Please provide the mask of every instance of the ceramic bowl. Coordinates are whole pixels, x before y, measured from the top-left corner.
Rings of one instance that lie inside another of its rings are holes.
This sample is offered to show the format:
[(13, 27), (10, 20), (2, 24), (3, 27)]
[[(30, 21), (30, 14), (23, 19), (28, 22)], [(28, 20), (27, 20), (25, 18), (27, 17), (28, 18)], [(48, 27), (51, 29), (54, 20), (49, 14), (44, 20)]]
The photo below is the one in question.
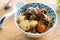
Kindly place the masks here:
[[(57, 19), (57, 15), (53, 8), (45, 4), (39, 3), (27, 3), (29, 4), (25, 4), (21, 6), (20, 7), (17, 11), (14, 16), (14, 20), (17, 27), (22, 33), (29, 37), (37, 38), (41, 37), (51, 31), (56, 27)], [(47, 31), (43, 33), (38, 34), (37, 32), (37, 34), (31, 33), (26, 32), (19, 27), (17, 21), (17, 19), (20, 13), (24, 12), (27, 8), (29, 8), (30, 7), (36, 7), (41, 8), (45, 8), (48, 12), (49, 13), (52, 15), (54, 23), (53, 21), (53, 23), (52, 27)]]

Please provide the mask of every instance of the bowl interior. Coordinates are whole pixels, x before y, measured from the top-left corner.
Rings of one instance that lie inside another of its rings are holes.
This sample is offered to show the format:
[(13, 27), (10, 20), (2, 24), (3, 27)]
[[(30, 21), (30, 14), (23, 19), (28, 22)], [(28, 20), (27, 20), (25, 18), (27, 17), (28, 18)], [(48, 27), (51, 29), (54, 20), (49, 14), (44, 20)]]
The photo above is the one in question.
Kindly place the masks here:
[[(32, 7), (44, 8), (48, 11), (47, 12), (51, 14), (53, 18), (53, 22), (54, 21), (52, 25), (53, 28), (57, 20), (57, 17), (55, 11), (50, 7), (44, 4), (40, 3), (29, 3), (27, 4), (26, 4), (20, 7), (15, 14), (15, 19), (14, 19), (16, 23), (17, 23), (17, 19), (20, 13), (24, 12), (27, 8)], [(19, 24), (17, 24), (17, 25), (18, 25)]]

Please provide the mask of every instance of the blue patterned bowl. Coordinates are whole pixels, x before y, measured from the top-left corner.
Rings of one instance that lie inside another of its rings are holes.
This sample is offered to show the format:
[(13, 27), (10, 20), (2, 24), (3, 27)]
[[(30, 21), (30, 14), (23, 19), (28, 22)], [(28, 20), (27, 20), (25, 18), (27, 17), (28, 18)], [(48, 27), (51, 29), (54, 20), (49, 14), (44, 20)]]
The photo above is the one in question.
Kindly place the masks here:
[[(51, 7), (41, 3), (27, 3), (29, 4), (25, 4), (20, 7), (15, 14), (14, 18), (16, 25), (20, 30), (22, 32), (26, 35), (30, 37), (32, 37), (37, 38), (42, 36), (46, 34), (52, 30), (53, 29), (54, 29), (57, 22), (57, 14), (56, 13)], [(17, 19), (20, 13), (24, 12), (27, 8), (29, 8), (30, 7), (34, 7), (45, 8), (48, 12), (49, 13), (52, 15), (54, 22), (51, 28), (47, 31), (43, 33), (40, 34), (36, 33), (38, 34), (29, 33), (24, 31), (19, 27), (17, 23)]]

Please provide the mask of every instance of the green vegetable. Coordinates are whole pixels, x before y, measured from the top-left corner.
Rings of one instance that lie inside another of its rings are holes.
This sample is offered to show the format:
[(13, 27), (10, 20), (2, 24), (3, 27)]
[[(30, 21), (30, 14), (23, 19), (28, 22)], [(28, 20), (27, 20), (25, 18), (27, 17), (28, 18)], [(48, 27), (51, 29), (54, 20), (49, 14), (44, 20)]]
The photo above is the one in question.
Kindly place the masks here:
[(33, 20), (37, 18), (36, 17), (35, 15), (31, 15), (30, 18), (31, 19)]
[(60, 0), (56, 0), (58, 4), (59, 2), (60, 4)]

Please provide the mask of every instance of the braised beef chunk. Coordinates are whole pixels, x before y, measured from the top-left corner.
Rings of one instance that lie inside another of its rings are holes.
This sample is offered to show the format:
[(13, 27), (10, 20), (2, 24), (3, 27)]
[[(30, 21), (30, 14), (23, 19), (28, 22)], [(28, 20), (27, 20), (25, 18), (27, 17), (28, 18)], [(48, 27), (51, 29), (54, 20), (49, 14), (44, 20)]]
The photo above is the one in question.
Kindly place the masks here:
[(33, 10), (35, 9), (27, 9), (24, 13), (24, 15), (31, 15), (37, 13)]
[[(45, 9), (37, 9), (37, 11), (38, 13), (36, 13), (36, 15), (37, 17), (44, 18), (45, 16), (43, 14), (46, 14), (46, 10)], [(42, 14), (42, 13), (44, 13)]]
[(44, 9), (39, 9), (31, 7), (29, 8), (25, 11), (23, 15), (29, 16), (34, 14), (35, 15), (40, 18), (44, 18), (44, 15), (42, 13), (46, 14), (46, 10)]

